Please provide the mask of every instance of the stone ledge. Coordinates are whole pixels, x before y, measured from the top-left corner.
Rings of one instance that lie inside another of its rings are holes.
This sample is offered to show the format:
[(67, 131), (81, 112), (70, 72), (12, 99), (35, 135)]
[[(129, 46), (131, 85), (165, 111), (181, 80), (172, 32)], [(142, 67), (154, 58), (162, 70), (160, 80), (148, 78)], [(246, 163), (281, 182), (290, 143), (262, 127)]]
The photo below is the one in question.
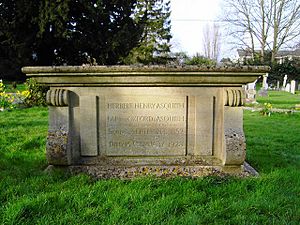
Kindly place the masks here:
[[(159, 178), (167, 178), (182, 177), (193, 178), (209, 176), (233, 176), (243, 178), (247, 177), (258, 176), (258, 174), (247, 162), (243, 166), (239, 166), (227, 168), (226, 169), (221, 166), (180, 166), (176, 165), (172, 166), (160, 166), (156, 165), (148, 166), (107, 166), (92, 165), (88, 166), (84, 165), (78, 166), (58, 167), (51, 165), (44, 172), (50, 172), (56, 169), (63, 169), (69, 172), (73, 175), (83, 173), (88, 175), (96, 179), (108, 179), (112, 178), (125, 179), (133, 179), (133, 178), (149, 176)], [(236, 173), (237, 169), (241, 172)]]
[(125, 156), (127, 157), (116, 156), (118, 157), (87, 157), (81, 158), (80, 162), (77, 162), (81, 165), (90, 166), (96, 165), (107, 166), (120, 166), (127, 167), (150, 166), (208, 166), (210, 165), (221, 166), (222, 164), (221, 160), (211, 156), (183, 156), (179, 157), (173, 156), (159, 156), (151, 157), (147, 156), (141, 157), (131, 157)]
[(130, 66), (60, 66), (58, 67), (23, 67), (21, 71), (29, 77), (32, 77), (42, 84), (57, 87), (59, 86), (63, 87), (67, 86), (72, 87), (103, 86), (107, 86), (111, 87), (116, 86), (186, 86), (240, 86), (247, 83), (252, 82), (264, 74), (269, 71), (269, 67), (262, 66), (250, 67), (252, 66), (234, 67), (209, 67), (187, 66)]
[(264, 73), (270, 70), (270, 67), (266, 66), (251, 66), (221, 67), (197, 66), (134, 66), (136, 65), (128, 66), (117, 66), (112, 66), (56, 66), (34, 67), (23, 67), (22, 72), (27, 74), (44, 73), (96, 73), (94, 72), (102, 73), (111, 72), (109, 73), (120, 72), (262, 72)]

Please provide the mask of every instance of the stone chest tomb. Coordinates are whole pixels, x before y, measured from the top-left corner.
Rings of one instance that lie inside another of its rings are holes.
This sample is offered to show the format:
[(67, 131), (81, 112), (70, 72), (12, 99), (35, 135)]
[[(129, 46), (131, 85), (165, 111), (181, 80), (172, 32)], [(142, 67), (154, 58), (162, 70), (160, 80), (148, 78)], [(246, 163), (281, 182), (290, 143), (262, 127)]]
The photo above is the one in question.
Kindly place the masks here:
[(64, 67), (24, 67), (23, 71), (27, 76), (35, 78), (39, 83), (50, 86), (47, 96), (47, 102), (49, 106), (49, 127), (46, 150), (49, 164), (56, 166), (67, 166), (72, 169), (84, 171), (99, 177), (115, 177), (132, 176), (145, 173), (190, 175), (194, 176), (206, 174), (216, 171), (234, 173), (239, 173), (243, 171), (246, 147), (243, 129), (243, 116), (244, 92), (241, 85), (252, 82), (268, 70), (264, 67), (214, 68), (184, 67), (157, 67), (101, 66), (68, 66)]

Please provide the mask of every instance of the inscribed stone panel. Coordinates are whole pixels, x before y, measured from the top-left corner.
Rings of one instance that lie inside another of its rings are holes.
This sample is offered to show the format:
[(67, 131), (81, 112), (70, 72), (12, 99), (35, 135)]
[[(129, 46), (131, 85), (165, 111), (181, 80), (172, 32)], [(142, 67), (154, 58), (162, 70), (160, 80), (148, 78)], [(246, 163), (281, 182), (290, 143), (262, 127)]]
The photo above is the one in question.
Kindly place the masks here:
[(145, 155), (149, 156), (164, 155), (186, 155), (186, 123), (187, 105), (185, 96), (176, 96), (172, 97), (160, 96), (113, 96), (106, 99), (106, 154), (111, 156), (116, 155), (126, 155), (130, 156)]

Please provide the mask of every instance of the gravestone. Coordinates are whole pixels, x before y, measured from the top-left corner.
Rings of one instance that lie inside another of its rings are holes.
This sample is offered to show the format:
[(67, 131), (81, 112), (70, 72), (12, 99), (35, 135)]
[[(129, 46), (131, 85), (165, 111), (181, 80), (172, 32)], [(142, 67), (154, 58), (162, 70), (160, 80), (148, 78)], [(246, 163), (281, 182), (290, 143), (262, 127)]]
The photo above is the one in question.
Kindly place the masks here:
[(255, 82), (249, 83), (245, 86), (246, 100), (247, 103), (255, 103), (256, 101), (256, 86), (255, 88), (257, 80), (253, 81)]
[(280, 81), (277, 81), (277, 83), (276, 90), (280, 90)]
[(243, 127), (243, 111), (242, 107), (245, 101), (243, 85), (254, 81), (269, 69), (265, 67), (217, 68), (182, 67), (171, 67), (91, 66), (81, 67), (65, 66), (61, 67), (25, 67), (21, 70), (39, 83), (50, 86), (46, 99), (49, 106), (49, 127), (46, 148), (49, 165), (60, 167), (64, 166), (73, 171), (83, 171), (98, 177), (128, 177), (147, 174), (197, 176), (223, 172), (228, 173), (239, 173), (244, 171), (245, 152), (246, 148)]
[(285, 90), (287, 79), (287, 75), (284, 76), (284, 77), (282, 90)]
[(286, 93), (287, 92), (290, 92), (291, 91), (291, 87), (290, 83), (288, 83), (285, 88)]
[(268, 79), (268, 73), (263, 76), (263, 80), (262, 89), (267, 90), (268, 88), (267, 77)]
[(262, 88), (259, 90), (258, 95), (261, 96), (268, 96), (268, 82), (267, 84), (268, 73), (264, 75), (263, 74), (263, 79)]
[(291, 81), (290, 92), (293, 94), (295, 94), (296, 85), (296, 81), (294, 80)]

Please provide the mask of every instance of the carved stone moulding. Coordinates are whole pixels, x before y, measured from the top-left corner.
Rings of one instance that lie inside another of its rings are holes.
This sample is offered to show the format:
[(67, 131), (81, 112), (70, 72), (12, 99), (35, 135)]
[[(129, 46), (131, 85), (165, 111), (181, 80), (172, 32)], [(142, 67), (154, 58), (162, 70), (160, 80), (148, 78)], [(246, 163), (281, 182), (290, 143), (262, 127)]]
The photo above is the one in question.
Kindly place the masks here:
[(245, 102), (245, 95), (243, 90), (235, 89), (227, 89), (226, 91), (225, 89), (225, 94), (224, 98), (225, 106), (236, 107), (243, 106)]
[(52, 89), (48, 91), (46, 97), (46, 103), (50, 106), (56, 106), (60, 107), (64, 106), (68, 106), (69, 102), (69, 92), (68, 90), (60, 89)]

